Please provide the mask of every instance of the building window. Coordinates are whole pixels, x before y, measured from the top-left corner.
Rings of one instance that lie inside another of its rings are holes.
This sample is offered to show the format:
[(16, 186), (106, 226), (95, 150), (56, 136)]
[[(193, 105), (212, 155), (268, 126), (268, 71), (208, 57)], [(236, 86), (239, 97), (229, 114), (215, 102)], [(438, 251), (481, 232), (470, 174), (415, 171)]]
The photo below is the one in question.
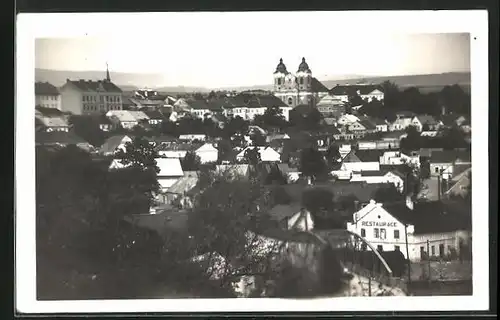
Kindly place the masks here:
[(282, 84), (282, 82), (280, 78), (276, 79), (278, 80), (277, 84), (280, 85)]
[(431, 252), (432, 256), (435, 256), (435, 246), (433, 246), (435, 245), (431, 246)]
[(400, 235), (399, 230), (394, 230), (394, 239), (399, 239), (400, 237)]
[(367, 249), (367, 244), (363, 242), (361, 245), (361, 249), (362, 251), (366, 251)]
[(439, 173), (439, 167), (436, 167), (435, 169), (435, 173)]
[(385, 240), (386, 238), (386, 229), (382, 228), (380, 230), (380, 239)]
[(381, 245), (377, 245), (377, 251), (382, 252), (383, 252), (383, 246)]
[(374, 228), (374, 238), (378, 238), (376, 239), (380, 238), (379, 228)]
[(293, 104), (293, 100), (290, 96), (288, 99), (288, 104), (291, 105)]
[(361, 237), (366, 237), (366, 231), (363, 227), (361, 230)]
[(442, 259), (445, 255), (445, 251), (444, 253), (445, 249), (444, 244), (440, 244), (439, 247), (439, 255)]
[(301, 85), (304, 83), (304, 79), (302, 78), (301, 79), (300, 77), (299, 82)]
[(396, 245), (394, 247), (395, 252), (396, 251), (400, 251), (400, 246)]

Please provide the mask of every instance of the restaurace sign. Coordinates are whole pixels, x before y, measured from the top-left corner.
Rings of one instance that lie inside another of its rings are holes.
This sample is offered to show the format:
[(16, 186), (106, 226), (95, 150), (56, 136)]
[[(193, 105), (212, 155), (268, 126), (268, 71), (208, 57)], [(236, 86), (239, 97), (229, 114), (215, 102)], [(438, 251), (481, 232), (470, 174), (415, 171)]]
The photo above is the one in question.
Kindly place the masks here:
[(397, 223), (396, 222), (372, 221), (362, 221), (361, 224), (361, 226), (374, 227), (397, 227)]

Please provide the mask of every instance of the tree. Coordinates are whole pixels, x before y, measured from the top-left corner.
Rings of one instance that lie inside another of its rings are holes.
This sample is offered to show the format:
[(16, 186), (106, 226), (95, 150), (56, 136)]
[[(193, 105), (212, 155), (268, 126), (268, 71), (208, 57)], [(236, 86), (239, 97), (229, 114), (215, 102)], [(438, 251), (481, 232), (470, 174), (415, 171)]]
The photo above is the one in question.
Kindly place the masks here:
[(249, 147), (245, 150), (244, 157), (244, 162), (251, 165), (256, 166), (261, 162), (261, 158), (260, 153), (258, 147)]
[(253, 147), (254, 146), (265, 146), (266, 144), (266, 136), (258, 132), (252, 134), (251, 138)]
[(239, 116), (237, 116), (230, 118), (230, 119), (224, 127), (223, 132), (225, 137), (230, 138), (236, 134), (237, 133), (242, 134), (246, 134), (248, 131), (249, 122), (243, 119)]
[(322, 116), (320, 112), (315, 108), (311, 108), (306, 117), (306, 129), (309, 130), (314, 130), (318, 129)]
[(219, 264), (218, 269), (220, 286), (231, 291), (231, 282), (237, 275), (250, 274), (267, 270), (272, 252), (271, 248), (262, 250), (262, 244), (255, 231), (269, 226), (270, 220), (266, 214), (265, 203), (261, 200), (265, 194), (260, 186), (250, 181), (238, 180), (229, 181), (215, 177), (213, 183), (198, 196), (193, 212), (188, 215), (188, 226), (189, 232), (194, 238), (198, 254), (207, 254), (209, 259), (221, 256), (226, 263)]
[[(118, 187), (127, 189), (130, 194), (135, 194), (138, 189), (137, 199), (132, 197), (126, 198), (128, 203), (143, 203), (149, 206), (153, 204), (155, 196), (159, 191), (159, 184), (157, 179), (157, 175), (160, 170), (157, 166), (155, 158), (159, 158), (157, 152), (153, 146), (145, 139), (141, 137), (136, 137), (133, 141), (126, 144), (124, 150), (119, 150), (115, 157), (126, 167), (111, 174), (113, 179), (109, 180)], [(124, 194), (124, 189), (118, 192), (119, 196)]]
[(181, 161), (182, 169), (185, 171), (197, 171), (200, 169), (201, 161), (200, 157), (193, 151), (189, 151)]
[(274, 205), (286, 205), (291, 203), (292, 199), (288, 193), (283, 186), (275, 186), (272, 190), (272, 201)]
[(177, 136), (179, 135), (179, 131), (178, 124), (174, 122), (167, 120), (163, 121), (162, 122), (160, 128), (161, 133), (167, 135), (173, 136)]
[(79, 136), (92, 145), (97, 147), (102, 145), (105, 141), (108, 135), (100, 129), (98, 122), (93, 116), (76, 116), (74, 115), (69, 118), (69, 122), (75, 134)]
[(265, 179), (265, 183), (266, 185), (273, 184), (277, 184), (282, 185), (287, 184), (287, 177), (281, 172), (277, 166), (272, 166), (269, 172), (266, 176)]
[(334, 169), (340, 164), (341, 156), (339, 151), (339, 147), (337, 144), (334, 144), (330, 145), (327, 151), (326, 155), (329, 167), (333, 169)]
[(334, 203), (333, 201), (334, 195), (330, 190), (323, 188), (315, 188), (308, 190), (304, 191), (302, 197), (302, 203), (311, 213), (316, 214), (322, 210), (329, 211), (333, 211), (334, 207)]
[(397, 189), (393, 184), (390, 184), (385, 187), (380, 187), (382, 188), (377, 189), (374, 195), (374, 200), (380, 203), (393, 202), (399, 201), (403, 200), (403, 196)]
[(318, 178), (318, 177), (327, 173), (327, 167), (322, 154), (317, 150), (313, 148), (306, 148), (301, 151), (300, 162), (300, 170), (304, 176), (314, 179)]
[(283, 115), (282, 110), (278, 107), (268, 107), (263, 115), (257, 115), (254, 119), (254, 124), (266, 129), (281, 129), (285, 128), (287, 124), (284, 116)]

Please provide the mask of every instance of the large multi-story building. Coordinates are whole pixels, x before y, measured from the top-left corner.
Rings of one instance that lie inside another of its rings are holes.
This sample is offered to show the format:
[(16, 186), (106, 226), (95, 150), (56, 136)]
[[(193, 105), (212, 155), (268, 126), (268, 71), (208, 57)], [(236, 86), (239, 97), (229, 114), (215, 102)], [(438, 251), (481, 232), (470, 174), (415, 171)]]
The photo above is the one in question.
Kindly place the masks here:
[(47, 82), (35, 82), (35, 106), (37, 107), (52, 108), (56, 109), (61, 110), (61, 96), (58, 88), (51, 84)]
[(298, 105), (314, 105), (322, 98), (328, 94), (328, 90), (322, 83), (312, 76), (311, 70), (305, 60), (303, 57), (299, 67), (295, 75), (287, 71), (287, 69), (281, 58), (274, 73), (274, 95), (282, 100), (286, 104), (292, 108)]
[(67, 81), (60, 90), (61, 94), (61, 111), (70, 112), (77, 115), (85, 114), (106, 113), (112, 110), (122, 110), (122, 103), (123, 101), (122, 90), (111, 81), (109, 73), (109, 70), (107, 70), (105, 79), (96, 81), (84, 80), (77, 80), (75, 81), (67, 79)]

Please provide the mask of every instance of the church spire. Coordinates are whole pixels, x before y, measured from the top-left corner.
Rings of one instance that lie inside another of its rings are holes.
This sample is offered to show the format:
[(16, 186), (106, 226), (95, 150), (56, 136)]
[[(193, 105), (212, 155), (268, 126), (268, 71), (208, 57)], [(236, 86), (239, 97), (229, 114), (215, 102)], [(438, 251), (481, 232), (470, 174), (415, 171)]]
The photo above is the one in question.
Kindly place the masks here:
[(106, 80), (109, 82), (111, 82), (109, 70), (107, 61), (106, 64)]

